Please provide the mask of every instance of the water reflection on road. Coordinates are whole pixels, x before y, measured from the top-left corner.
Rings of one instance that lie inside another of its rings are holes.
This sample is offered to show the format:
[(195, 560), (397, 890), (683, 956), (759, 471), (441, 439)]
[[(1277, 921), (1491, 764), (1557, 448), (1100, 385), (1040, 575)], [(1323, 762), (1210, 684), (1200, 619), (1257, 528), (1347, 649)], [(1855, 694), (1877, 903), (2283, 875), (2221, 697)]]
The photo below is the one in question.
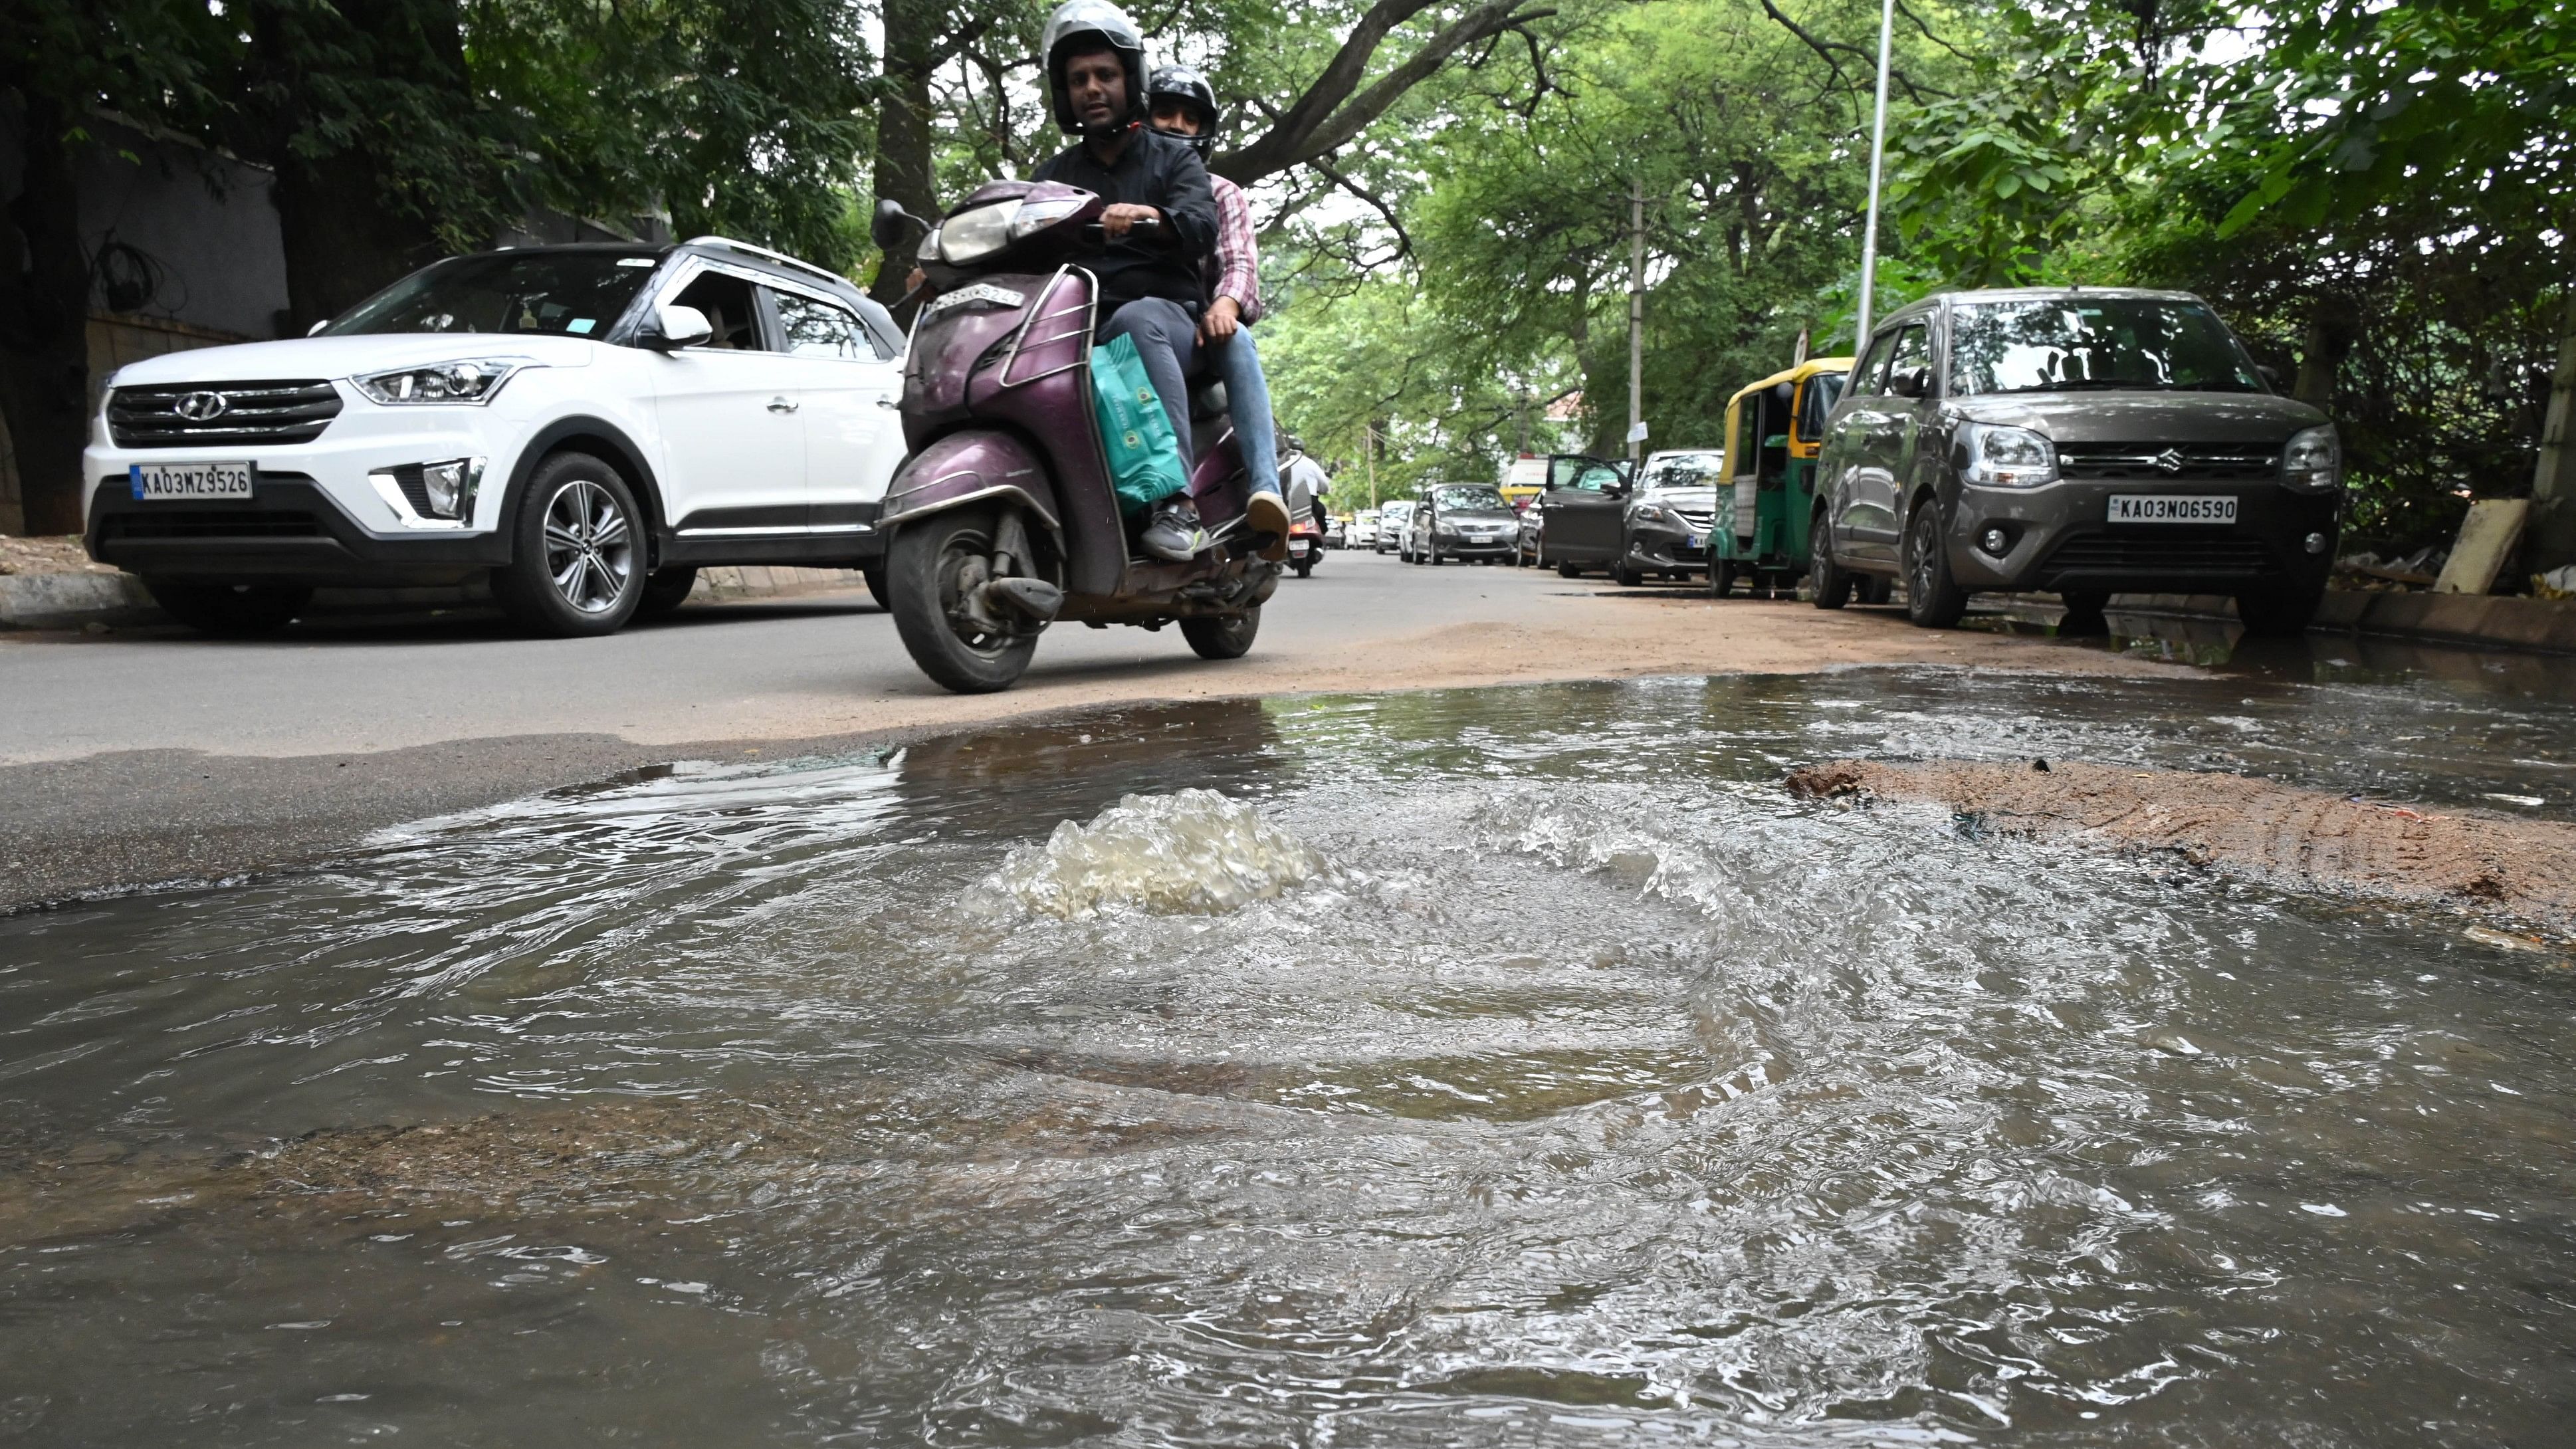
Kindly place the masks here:
[[(140, 896), (0, 922), (0, 1425), (35, 1443), (307, 1443), (399, 1432), (431, 1441), (1480, 1444), (1623, 1442), (2544, 1443), (2570, 1422), (2576, 1268), (2565, 958), (2482, 946), (2451, 916), (2285, 894), (2154, 860), (2095, 858), (1962, 832), (1937, 811), (1792, 803), (1776, 786), (1787, 764), (1845, 754), (2134, 760), (2567, 818), (2576, 712), (2546, 694), (2405, 677), (2135, 681), (1862, 671), (1135, 710), (788, 767), (694, 766), (419, 827), (329, 871), (231, 888)], [(1231, 911), (1021, 913), (988, 877), (1059, 821), (1190, 788), (1220, 790), (1322, 857), (1322, 874)]]

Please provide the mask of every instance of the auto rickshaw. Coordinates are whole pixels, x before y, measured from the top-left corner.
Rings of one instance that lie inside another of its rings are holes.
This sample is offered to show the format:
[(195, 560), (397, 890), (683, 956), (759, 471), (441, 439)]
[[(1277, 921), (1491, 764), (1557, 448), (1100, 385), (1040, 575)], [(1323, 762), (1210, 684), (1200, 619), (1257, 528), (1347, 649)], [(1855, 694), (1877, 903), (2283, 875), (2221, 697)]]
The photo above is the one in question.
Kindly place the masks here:
[(1826, 421), (1840, 395), (1853, 358), (1813, 358), (1742, 388), (1727, 404), (1722, 478), (1733, 484), (1719, 489), (1717, 527), (1710, 541), (1710, 591), (1724, 598), (1740, 579), (1755, 587), (1777, 588), (1802, 576), (1806, 567), (1815, 473)]

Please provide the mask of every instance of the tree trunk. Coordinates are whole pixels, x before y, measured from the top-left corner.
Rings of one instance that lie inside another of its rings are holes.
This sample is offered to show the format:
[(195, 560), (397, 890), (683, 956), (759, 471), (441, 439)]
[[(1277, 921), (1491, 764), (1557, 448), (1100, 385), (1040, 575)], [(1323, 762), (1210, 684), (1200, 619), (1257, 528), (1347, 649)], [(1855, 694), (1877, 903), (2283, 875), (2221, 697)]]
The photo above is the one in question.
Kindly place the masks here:
[(2525, 564), (2533, 572), (2546, 572), (2576, 561), (2576, 285), (2569, 284), (2550, 396), (2546, 408), (2532, 490), (2534, 515), (2525, 548)]
[(378, 167), (364, 151), (352, 150), (310, 161), (291, 158), (279, 169), (274, 195), (279, 218), (293, 328), (296, 334), (351, 307), (383, 287), (439, 257), (443, 250), (429, 223), (397, 212)]
[(28, 94), (23, 111), (23, 185), (0, 226), (0, 343), (0, 418), (5, 418), (22, 491), (25, 531), (32, 535), (78, 533), (82, 520), (81, 454), (89, 427), (86, 316), (90, 274), (78, 235), (74, 172), (64, 137), (67, 119), (57, 103)]
[[(925, 221), (935, 221), (939, 210), (934, 177), (933, 103), (931, 91), (934, 41), (941, 8), (927, 0), (884, 0), (885, 59), (883, 71), (886, 95), (879, 112), (877, 148), (873, 166), (873, 191), (878, 200), (894, 200)], [(894, 307), (908, 290), (907, 279), (916, 262), (915, 237), (909, 233), (886, 251), (869, 294), (888, 308)], [(909, 326), (909, 315), (896, 317), (899, 324)]]
[(2340, 369), (2358, 341), (2360, 322), (2348, 299), (2336, 293), (2320, 294), (2313, 303), (2292, 395), (2298, 399), (2330, 411)]

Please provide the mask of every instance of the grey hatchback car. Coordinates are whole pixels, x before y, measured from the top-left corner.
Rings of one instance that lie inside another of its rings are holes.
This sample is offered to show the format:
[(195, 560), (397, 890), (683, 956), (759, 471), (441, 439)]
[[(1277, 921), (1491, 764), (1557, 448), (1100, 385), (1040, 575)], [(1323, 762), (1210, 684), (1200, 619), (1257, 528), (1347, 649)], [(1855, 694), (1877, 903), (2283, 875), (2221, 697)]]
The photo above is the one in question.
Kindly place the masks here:
[(1861, 577), (1903, 578), (1912, 620), (1933, 628), (1955, 624), (1975, 591), (2048, 591), (2062, 595), (2070, 631), (2096, 630), (2113, 591), (2231, 594), (2250, 633), (2287, 635), (2304, 629), (2318, 605), (2332, 560), (2343, 500), (2339, 437), (2320, 409), (2276, 394), (2237, 338), (2203, 301), (2186, 293), (2088, 288), (1941, 293), (1894, 312), (1877, 328), (1825, 430), (1810, 538), (1810, 575), (1819, 607), (1843, 607)]

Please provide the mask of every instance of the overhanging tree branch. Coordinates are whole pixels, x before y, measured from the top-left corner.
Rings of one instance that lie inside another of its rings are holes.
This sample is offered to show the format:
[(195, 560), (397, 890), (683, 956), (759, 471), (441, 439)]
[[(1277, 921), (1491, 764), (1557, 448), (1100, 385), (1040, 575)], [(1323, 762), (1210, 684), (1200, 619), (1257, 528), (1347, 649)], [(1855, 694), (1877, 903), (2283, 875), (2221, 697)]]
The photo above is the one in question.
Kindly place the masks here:
[(1366, 12), (1325, 68), (1269, 130), (1245, 147), (1218, 157), (1210, 169), (1244, 186), (1293, 167), (1311, 163), (1348, 143), (1415, 85), (1428, 78), (1457, 53), (1479, 41), (1556, 14), (1553, 8), (1522, 9), (1525, 0), (1486, 0), (1465, 12), (1366, 89), (1360, 89), (1376, 53), (1395, 29), (1430, 7), (1433, 0), (1381, 0)]

